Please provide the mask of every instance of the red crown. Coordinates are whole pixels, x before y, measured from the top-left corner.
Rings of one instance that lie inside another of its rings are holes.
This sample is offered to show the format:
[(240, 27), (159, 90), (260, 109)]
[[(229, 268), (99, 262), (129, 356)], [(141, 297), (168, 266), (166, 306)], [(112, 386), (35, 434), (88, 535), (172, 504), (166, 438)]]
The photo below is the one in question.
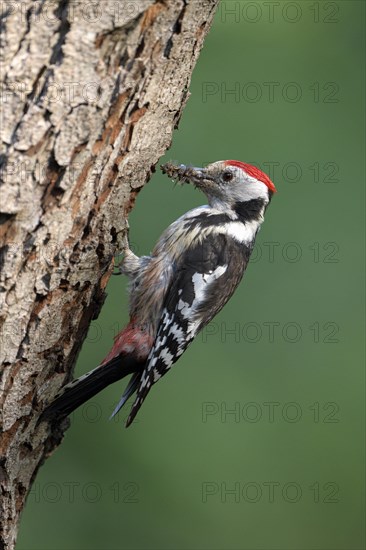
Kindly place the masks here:
[(235, 166), (240, 168), (246, 172), (250, 176), (260, 181), (266, 185), (268, 189), (274, 193), (276, 192), (276, 188), (271, 180), (266, 174), (256, 167), (250, 164), (239, 161), (233, 160), (227, 160), (224, 165), (231, 166)]

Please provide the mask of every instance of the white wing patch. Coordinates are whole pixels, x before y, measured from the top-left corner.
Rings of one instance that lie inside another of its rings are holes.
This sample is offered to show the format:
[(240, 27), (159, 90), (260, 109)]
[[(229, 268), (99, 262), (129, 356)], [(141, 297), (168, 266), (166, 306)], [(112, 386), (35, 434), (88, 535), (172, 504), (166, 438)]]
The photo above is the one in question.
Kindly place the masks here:
[(224, 264), (223, 266), (219, 266), (213, 271), (211, 271), (207, 274), (195, 273), (192, 278), (192, 280), (194, 287), (195, 298), (192, 306), (192, 308), (195, 302), (200, 303), (204, 298), (208, 285), (223, 275), (226, 271), (228, 266)]
[(184, 318), (189, 320), (194, 318), (194, 314), (198, 307), (204, 299), (208, 288), (211, 283), (216, 280), (223, 275), (226, 271), (228, 266), (224, 264), (223, 266), (219, 266), (213, 271), (208, 272), (207, 274), (203, 273), (196, 273), (192, 276), (192, 280), (194, 291), (194, 299), (191, 305), (181, 299), (180, 299), (178, 303), (177, 308), (181, 313)]

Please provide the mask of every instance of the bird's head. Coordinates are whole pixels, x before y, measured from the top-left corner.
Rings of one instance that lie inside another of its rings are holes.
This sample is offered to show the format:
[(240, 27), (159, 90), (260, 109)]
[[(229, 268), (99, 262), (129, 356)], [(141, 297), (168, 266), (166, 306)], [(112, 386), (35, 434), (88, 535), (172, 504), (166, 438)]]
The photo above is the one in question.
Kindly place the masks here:
[(268, 204), (272, 196), (276, 191), (274, 184), (267, 175), (255, 166), (235, 160), (227, 160), (212, 163), (203, 168), (192, 167), (184, 165), (180, 165), (176, 166), (170, 163), (162, 166), (163, 172), (174, 179), (184, 183), (192, 183), (203, 192), (207, 196), (210, 206), (220, 209), (235, 208), (235, 204), (240, 204), (255, 200), (262, 202), (265, 207)]

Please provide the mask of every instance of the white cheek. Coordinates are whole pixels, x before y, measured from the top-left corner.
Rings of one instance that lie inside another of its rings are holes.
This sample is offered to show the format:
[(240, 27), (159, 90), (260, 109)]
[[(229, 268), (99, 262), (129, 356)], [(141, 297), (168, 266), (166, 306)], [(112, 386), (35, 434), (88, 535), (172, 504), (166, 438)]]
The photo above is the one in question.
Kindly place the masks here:
[(245, 190), (245, 194), (250, 198), (261, 198), (269, 200), (268, 199), (268, 192), (267, 187), (263, 183), (256, 181), (252, 182), (246, 184)]
[(247, 174), (245, 174), (241, 171), (239, 178), (240, 179), (239, 196), (237, 192), (236, 194), (238, 199), (245, 201), (253, 199), (263, 199), (268, 202), (268, 190), (267, 186), (263, 183), (252, 177)]

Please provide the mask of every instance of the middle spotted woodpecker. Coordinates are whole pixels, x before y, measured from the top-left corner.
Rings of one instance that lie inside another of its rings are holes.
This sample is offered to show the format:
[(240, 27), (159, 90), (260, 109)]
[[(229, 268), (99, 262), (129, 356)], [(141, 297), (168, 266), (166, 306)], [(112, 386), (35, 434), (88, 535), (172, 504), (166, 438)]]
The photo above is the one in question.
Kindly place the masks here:
[(136, 394), (126, 426), (131, 424), (152, 386), (171, 368), (200, 330), (207, 325), (229, 300), (242, 278), (252, 252), (256, 236), (264, 218), (264, 213), (276, 189), (269, 177), (256, 167), (239, 161), (228, 160), (213, 163), (204, 168), (167, 164), (161, 168), (169, 177), (184, 183), (191, 183), (206, 195), (209, 204), (189, 211), (169, 226), (161, 236), (150, 256), (137, 257), (130, 249), (126, 249), (120, 271), (130, 278), (130, 322), (116, 337), (112, 349), (100, 365), (90, 372), (66, 385), (47, 408), (43, 417), (65, 416), (110, 384), (128, 375), (132, 376), (126, 389), (112, 416), (118, 412), (132, 394)]

